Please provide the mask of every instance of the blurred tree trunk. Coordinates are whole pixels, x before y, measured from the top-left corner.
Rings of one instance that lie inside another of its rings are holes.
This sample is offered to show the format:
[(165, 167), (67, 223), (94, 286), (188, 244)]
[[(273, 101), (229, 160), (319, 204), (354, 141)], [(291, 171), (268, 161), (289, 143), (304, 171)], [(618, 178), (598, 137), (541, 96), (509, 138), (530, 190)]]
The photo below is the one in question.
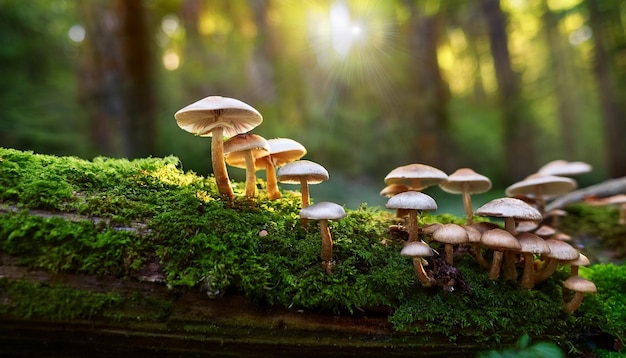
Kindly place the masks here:
[(613, 1), (587, 0), (587, 4), (589, 11), (589, 22), (593, 32), (594, 50), (594, 70), (598, 86), (606, 139), (607, 163), (608, 172), (611, 177), (619, 177), (626, 176), (626, 141), (623, 137), (626, 133), (626, 121), (624, 117), (626, 110), (626, 91), (623, 87), (626, 83), (626, 69), (623, 63), (626, 53), (626, 41), (620, 17), (619, 5)]
[(550, 69), (554, 75), (555, 88), (561, 137), (562, 149), (561, 159), (572, 160), (576, 160), (578, 155), (577, 150), (577, 137), (576, 130), (579, 119), (577, 115), (577, 106), (576, 95), (578, 91), (576, 87), (575, 78), (572, 74), (573, 68), (571, 61), (573, 57), (570, 48), (569, 44), (563, 34), (559, 31), (557, 15), (550, 10), (547, 4), (547, 0), (543, 0), (543, 14), (542, 19), (544, 24), (543, 28), (545, 32), (546, 36), (549, 54), (549, 63)]
[(152, 32), (147, 28), (146, 11), (141, 1), (98, 1), (81, 1), (80, 7), (86, 28), (86, 53), (81, 64), (80, 93), (90, 115), (92, 140), (98, 153), (106, 155), (136, 157), (146, 156), (155, 152), (156, 124), (154, 106), (153, 79)]
[(501, 109), (503, 117), (503, 127), (504, 131), (503, 146), (505, 153), (506, 171), (502, 177), (508, 183), (512, 183), (520, 180), (537, 170), (537, 165), (534, 151), (534, 135), (536, 131), (527, 110), (519, 89), (519, 78), (512, 68), (510, 54), (508, 48), (508, 43), (505, 14), (501, 10), (499, 0), (482, 0), (482, 9), (486, 23), (495, 70)]
[(440, 17), (436, 14), (429, 15), (423, 14), (414, 1), (406, 1), (410, 12), (409, 27), (409, 44), (411, 87), (411, 91), (415, 96), (408, 107), (410, 119), (416, 123), (417, 131), (414, 141), (409, 147), (411, 161), (431, 165), (448, 172), (456, 170), (455, 153), (452, 144), (452, 139), (449, 127), (450, 123), (447, 108), (450, 97), (449, 90), (442, 77), (439, 65), (437, 51), (440, 22)]
[(257, 38), (252, 56), (247, 64), (248, 76), (251, 82), (254, 97), (261, 101), (270, 102), (276, 100), (276, 87), (274, 81), (274, 70), (272, 62), (274, 52), (274, 43), (268, 20), (269, 0), (250, 0), (250, 5), (257, 30)]

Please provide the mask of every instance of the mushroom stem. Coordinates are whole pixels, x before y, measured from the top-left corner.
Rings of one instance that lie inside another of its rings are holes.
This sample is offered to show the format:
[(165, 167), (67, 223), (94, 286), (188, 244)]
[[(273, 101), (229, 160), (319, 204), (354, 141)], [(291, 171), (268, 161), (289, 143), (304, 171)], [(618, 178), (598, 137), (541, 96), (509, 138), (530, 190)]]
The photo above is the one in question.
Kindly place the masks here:
[(218, 126), (212, 130), (211, 152), (213, 172), (220, 195), (227, 198), (230, 202), (234, 197), (234, 193), (230, 184), (230, 182), (224, 159), (223, 140), (223, 128)]
[(305, 178), (301, 178), (300, 180), (301, 182), (301, 186), (302, 208), (308, 207), (310, 205), (309, 194), (308, 182)]
[(488, 275), (489, 279), (493, 280), (497, 280), (499, 278), (502, 262), (503, 256), (503, 252), (498, 250), (494, 250), (493, 255), (493, 257), (491, 267)]
[(516, 280), (518, 276), (516, 265), (516, 253), (513, 251), (508, 251), (508, 250), (504, 252), (503, 268), (504, 276), (506, 280)]
[(453, 258), (454, 248), (452, 244), (446, 243), (444, 247), (445, 249), (446, 262), (451, 266), (453, 265)]
[(332, 258), (333, 244), (332, 239), (328, 225), (328, 220), (322, 219), (319, 223), (320, 227), (322, 243), (322, 247), (321, 254), (322, 264), (327, 274), (332, 274)]
[(467, 217), (467, 225), (472, 225), (473, 221), (473, 212), (471, 202), (471, 198), (470, 194), (467, 190), (467, 183), (464, 184), (463, 198), (464, 206)]
[(428, 276), (422, 264), (422, 258), (420, 257), (414, 257), (413, 260), (414, 271), (415, 271), (417, 277), (421, 283), (423, 287), (431, 287), (434, 283), (434, 279)]
[(244, 154), (245, 161), (246, 167), (246, 197), (251, 198), (256, 197), (257, 192), (256, 187), (255, 160), (250, 150), (246, 150)]
[(275, 167), (270, 158), (266, 162), (266, 172), (268, 199), (273, 200), (280, 198), (281, 194), (278, 188), (277, 179), (276, 174)]
[(486, 260), (482, 254), (482, 249), (479, 243), (473, 243), (473, 248), (475, 257), (480, 266), (485, 269), (489, 269), (490, 265)]
[(534, 280), (534, 258), (532, 253), (526, 252), (522, 254), (524, 261), (524, 268), (522, 276), (520, 282), (520, 286), (524, 288), (531, 289), (533, 288), (535, 283)]
[(545, 261), (545, 266), (540, 270), (535, 272), (534, 279), (535, 284), (542, 282), (549, 278), (556, 270), (558, 266), (559, 261), (555, 259), (551, 258), (547, 258)]
[(583, 292), (575, 292), (574, 296), (573, 297), (570, 301), (565, 303), (563, 307), (563, 311), (567, 313), (571, 313), (578, 309), (583, 300), (585, 293)]
[(411, 209), (409, 211), (408, 209), (409, 215), (407, 228), (409, 233), (409, 237), (407, 242), (410, 242), (417, 241), (419, 227), (418, 229), (418, 219), (417, 210)]

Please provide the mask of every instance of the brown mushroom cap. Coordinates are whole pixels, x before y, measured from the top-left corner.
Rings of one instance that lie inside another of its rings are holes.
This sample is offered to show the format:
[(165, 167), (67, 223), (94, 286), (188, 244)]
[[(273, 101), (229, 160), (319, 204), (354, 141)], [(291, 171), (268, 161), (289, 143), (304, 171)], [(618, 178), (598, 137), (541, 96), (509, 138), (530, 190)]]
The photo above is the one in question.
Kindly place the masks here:
[(516, 235), (516, 237), (521, 247), (520, 252), (523, 252), (535, 254), (548, 254), (551, 250), (549, 245), (545, 243), (544, 239), (534, 234), (526, 232), (523, 232)]
[(543, 175), (566, 176), (570, 176), (582, 174), (590, 172), (592, 169), (591, 165), (580, 161), (571, 162), (564, 160), (555, 160), (546, 164), (539, 169), (538, 172)]
[(447, 223), (442, 225), (438, 228), (432, 233), (432, 238), (436, 241), (447, 244), (451, 244), (455, 245), (469, 242), (468, 234), (466, 230), (461, 226), (456, 224), (451, 223)]
[(556, 234), (557, 232), (555, 229), (550, 226), (546, 225), (542, 225), (534, 231), (534, 235), (535, 234), (544, 238), (548, 238)]
[(568, 289), (576, 292), (589, 293), (597, 292), (597, 288), (594, 283), (582, 277), (578, 276), (571, 276), (563, 282), (563, 286)]
[(406, 192), (400, 193), (390, 198), (387, 202), (385, 206), (390, 209), (403, 209), (426, 210), (437, 210), (437, 205), (434, 199), (428, 195), (420, 192), (414, 191), (408, 191)]
[(472, 194), (484, 193), (491, 189), (492, 184), (489, 178), (483, 175), (477, 173), (473, 170), (469, 168), (461, 168), (449, 175), (447, 179), (439, 184), (442, 190), (454, 194), (461, 194), (465, 192)]
[(544, 241), (550, 248), (550, 253), (546, 254), (546, 256), (560, 261), (567, 261), (574, 260), (578, 258), (580, 253), (574, 247), (563, 241), (554, 239), (548, 239)]
[(447, 174), (440, 170), (431, 166), (423, 164), (408, 164), (410, 165), (401, 166), (394, 169), (388, 173), (384, 180), (385, 184), (389, 185), (392, 184), (403, 184), (408, 186), (415, 190), (422, 190), (430, 186), (439, 184), (441, 182), (447, 179)]
[(294, 184), (300, 184), (302, 179), (311, 184), (317, 184), (329, 179), (328, 171), (321, 165), (308, 160), (298, 160), (287, 164), (286, 164), (278, 170), (277, 177), (281, 183)]
[(246, 167), (245, 156), (246, 158), (245, 151), (250, 151), (254, 160), (269, 154), (269, 142), (264, 138), (255, 134), (243, 133), (245, 134), (239, 134), (230, 138), (223, 143), (224, 147), (225, 159), (228, 164), (235, 167), (244, 168)]
[(471, 225), (465, 225), (461, 227), (467, 232), (468, 236), (468, 241), (472, 243), (476, 243), (480, 242), (480, 237), (481, 239), (482, 233), (475, 226)]
[(542, 220), (543, 217), (539, 211), (522, 200), (514, 198), (496, 198), (485, 204), (476, 210), (476, 215), (483, 216), (498, 217), (502, 217), (504, 218), (509, 217), (522, 220), (532, 220), (537, 221)]
[(415, 257), (425, 257), (434, 255), (432, 248), (424, 242), (418, 241), (414, 241), (406, 244), (401, 250), (400, 254), (404, 256)]
[(506, 195), (512, 197), (519, 195), (530, 197), (536, 197), (536, 191), (538, 188), (543, 196), (556, 196), (565, 194), (577, 188), (577, 184), (576, 181), (570, 178), (549, 175), (533, 174), (523, 180), (508, 187), (504, 190)]
[(568, 262), (566, 263), (572, 266), (588, 266), (590, 265), (590, 261), (587, 256), (581, 253), (580, 253), (578, 258)]
[(501, 229), (497, 228), (486, 231), (482, 234), (481, 239), (481, 243), (486, 246), (495, 250), (502, 251), (506, 250), (513, 251), (519, 251), (521, 248), (521, 246), (517, 239), (510, 233), (508, 231)]
[(330, 202), (318, 202), (300, 210), (300, 217), (308, 219), (317, 220), (327, 220), (340, 219), (346, 216), (345, 211), (343, 207), (337, 204)]
[(212, 130), (216, 127), (223, 127), (223, 136), (227, 137), (231, 137), (241, 133), (245, 133), (259, 125), (263, 119), (260, 113), (253, 107), (239, 100), (232, 98), (217, 96), (209, 96), (184, 107), (175, 113), (175, 117), (179, 127), (188, 132), (196, 134), (200, 136), (212, 136)]

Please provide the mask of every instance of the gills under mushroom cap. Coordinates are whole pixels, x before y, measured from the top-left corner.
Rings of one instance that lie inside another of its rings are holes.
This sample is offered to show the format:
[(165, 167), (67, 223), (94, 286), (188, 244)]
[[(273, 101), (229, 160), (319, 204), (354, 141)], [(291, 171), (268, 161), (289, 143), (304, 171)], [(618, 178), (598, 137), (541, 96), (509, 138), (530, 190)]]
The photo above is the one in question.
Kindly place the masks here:
[(188, 132), (196, 134), (200, 136), (212, 136), (212, 132), (215, 127), (223, 127), (223, 137), (230, 137), (249, 131), (262, 123), (263, 119), (261, 114), (253, 107), (239, 100), (232, 98), (217, 96), (209, 96), (184, 107), (175, 113), (175, 117), (179, 127)]

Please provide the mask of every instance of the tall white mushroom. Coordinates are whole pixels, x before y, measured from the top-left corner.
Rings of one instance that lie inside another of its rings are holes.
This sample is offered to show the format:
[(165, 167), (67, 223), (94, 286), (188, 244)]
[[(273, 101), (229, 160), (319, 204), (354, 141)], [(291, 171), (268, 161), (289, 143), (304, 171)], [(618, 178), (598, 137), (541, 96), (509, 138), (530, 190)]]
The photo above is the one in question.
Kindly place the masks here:
[(298, 160), (286, 164), (278, 170), (277, 177), (278, 181), (282, 183), (293, 184), (300, 184), (301, 188), (302, 208), (309, 206), (310, 197), (309, 194), (309, 184), (317, 184), (329, 179), (329, 175), (327, 170), (319, 164), (308, 160)]
[(437, 210), (437, 205), (434, 199), (426, 194), (415, 191), (408, 191), (406, 192), (400, 193), (390, 198), (386, 203), (386, 207), (390, 209), (403, 209), (408, 211), (409, 215), (408, 229), (409, 233), (409, 237), (408, 242), (412, 242), (417, 240), (419, 227), (418, 226), (418, 211), (427, 210)]
[(333, 265), (332, 261), (333, 243), (330, 231), (328, 225), (328, 220), (339, 219), (345, 217), (346, 213), (342, 206), (331, 202), (319, 202), (300, 209), (300, 217), (306, 219), (319, 220), (322, 243), (321, 257), (322, 261), (322, 266), (327, 274), (332, 274), (332, 269)]
[(245, 133), (259, 125), (263, 119), (260, 113), (253, 107), (237, 99), (218, 96), (209, 96), (193, 103), (177, 111), (174, 116), (180, 128), (188, 132), (204, 137), (212, 137), (211, 151), (213, 172), (220, 195), (231, 200), (234, 196), (224, 160), (223, 143), (223, 137), (231, 137), (241, 133)]

